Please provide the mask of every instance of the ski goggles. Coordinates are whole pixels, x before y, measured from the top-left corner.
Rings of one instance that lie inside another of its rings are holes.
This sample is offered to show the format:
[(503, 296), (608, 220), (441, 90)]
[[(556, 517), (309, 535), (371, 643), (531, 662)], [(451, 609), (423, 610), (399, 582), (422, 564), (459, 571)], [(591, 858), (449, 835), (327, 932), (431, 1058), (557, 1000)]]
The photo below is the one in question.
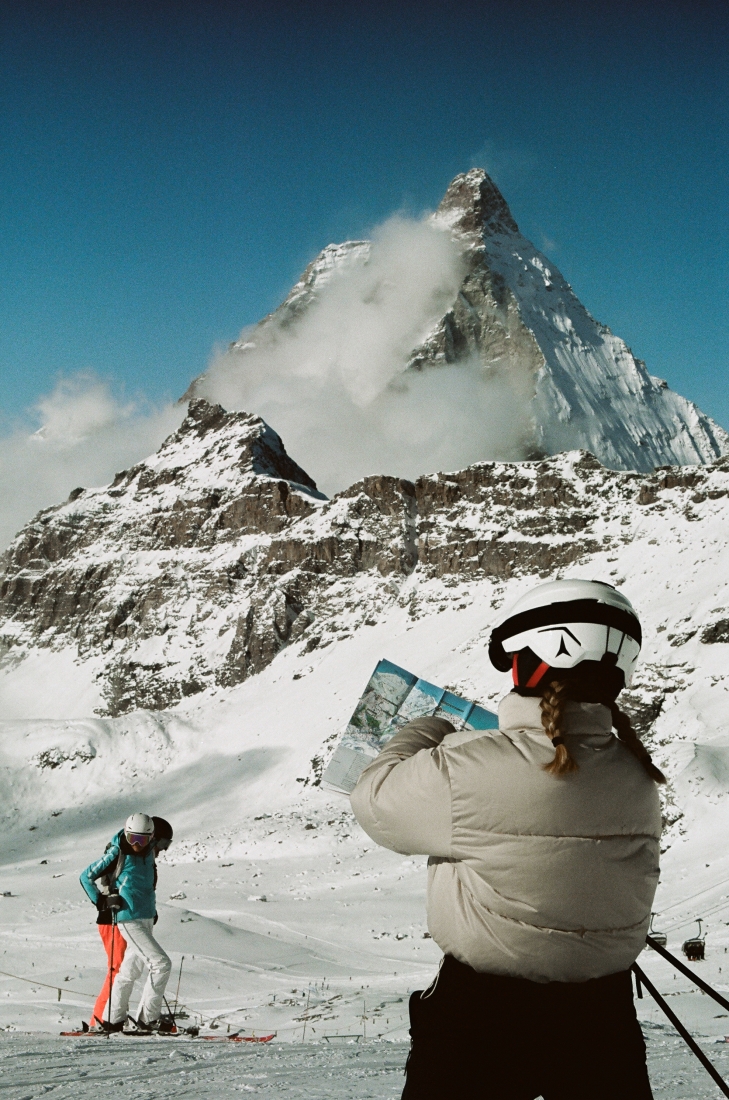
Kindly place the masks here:
[(142, 847), (148, 844), (152, 838), (147, 834), (134, 833), (130, 832), (126, 832), (125, 835), (126, 839), (130, 845), (134, 846), (136, 845)]

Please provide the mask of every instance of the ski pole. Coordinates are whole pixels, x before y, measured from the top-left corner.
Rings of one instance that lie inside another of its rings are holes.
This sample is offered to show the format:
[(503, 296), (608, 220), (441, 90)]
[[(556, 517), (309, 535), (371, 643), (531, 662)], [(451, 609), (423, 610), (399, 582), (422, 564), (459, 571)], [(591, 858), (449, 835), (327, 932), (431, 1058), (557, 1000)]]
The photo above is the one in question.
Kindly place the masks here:
[(671, 953), (648, 936), (646, 941), (649, 946), (667, 960), (677, 969), (717, 1002), (725, 1008), (729, 1010), (729, 1001), (724, 998), (707, 983), (692, 971)]
[(667, 1003), (637, 964), (633, 964), (632, 970), (640, 982), (645, 987), (668, 1018), (673, 1024), (681, 1036), (715, 1082), (725, 1096), (729, 1097), (729, 1086), (686, 1029)]
[(116, 911), (112, 909), (112, 929), (110, 955), (109, 976), (109, 992), (107, 1010), (107, 1023), (108, 1027), (107, 1034), (108, 1039), (111, 1032), (111, 1008), (112, 992), (113, 974), (114, 946), (116, 933), (117, 917)]
[(182, 954), (181, 958), (177, 987), (175, 998), (175, 1014), (178, 1009), (178, 1002), (181, 979), (182, 970), (185, 956)]
[(167, 1000), (166, 996), (163, 995), (163, 1000), (171, 1019), (174, 1026), (176, 1026), (176, 1021), (175, 1014), (172, 1010), (168, 1001)]

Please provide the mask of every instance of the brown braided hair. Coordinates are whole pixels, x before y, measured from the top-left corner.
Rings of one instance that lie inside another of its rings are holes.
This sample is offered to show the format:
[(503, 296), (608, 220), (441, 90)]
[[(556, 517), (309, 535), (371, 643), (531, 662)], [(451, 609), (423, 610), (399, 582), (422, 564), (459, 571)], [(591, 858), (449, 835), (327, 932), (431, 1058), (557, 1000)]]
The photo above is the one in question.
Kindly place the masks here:
[(560, 776), (576, 771), (579, 767), (570, 754), (561, 735), (563, 713), (566, 700), (567, 683), (559, 681), (554, 681), (545, 685), (540, 705), (542, 714), (542, 723), (547, 735), (555, 746), (555, 756), (553, 760), (543, 766), (545, 770), (556, 776)]
[[(578, 770), (578, 765), (570, 754), (561, 734), (564, 706), (569, 697), (567, 693), (568, 683), (563, 681), (554, 681), (545, 685), (540, 703), (543, 728), (555, 747), (555, 758), (544, 766), (544, 770), (556, 776), (562, 776)], [(613, 702), (609, 704), (613, 725), (620, 740), (639, 761), (649, 776), (657, 783), (662, 784), (666, 783), (666, 776), (653, 764), (650, 754), (640, 740), (627, 715), (618, 708), (617, 703)]]
[(667, 781), (665, 776), (659, 768), (653, 764), (650, 754), (642, 743), (632, 725), (629, 717), (619, 709), (615, 701), (610, 706), (613, 724), (619, 738), (640, 762), (647, 773), (657, 784), (665, 784)]

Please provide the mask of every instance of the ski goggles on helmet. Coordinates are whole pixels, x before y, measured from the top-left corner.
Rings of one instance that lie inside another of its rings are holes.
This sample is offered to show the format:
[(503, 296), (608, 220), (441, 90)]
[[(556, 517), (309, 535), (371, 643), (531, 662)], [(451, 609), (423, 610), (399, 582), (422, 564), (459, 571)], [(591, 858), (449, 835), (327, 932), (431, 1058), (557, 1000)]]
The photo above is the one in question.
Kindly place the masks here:
[(492, 664), (500, 671), (512, 670), (516, 687), (536, 691), (549, 675), (595, 664), (620, 671), (615, 683), (618, 691), (629, 684), (641, 648), (642, 634), (639, 620), (627, 597), (604, 582), (571, 579), (543, 584), (521, 597), (492, 632), (489, 644), (489, 654)]
[(152, 838), (147, 834), (125, 832), (125, 836), (128, 843), (132, 846), (136, 845), (142, 847), (148, 844)]

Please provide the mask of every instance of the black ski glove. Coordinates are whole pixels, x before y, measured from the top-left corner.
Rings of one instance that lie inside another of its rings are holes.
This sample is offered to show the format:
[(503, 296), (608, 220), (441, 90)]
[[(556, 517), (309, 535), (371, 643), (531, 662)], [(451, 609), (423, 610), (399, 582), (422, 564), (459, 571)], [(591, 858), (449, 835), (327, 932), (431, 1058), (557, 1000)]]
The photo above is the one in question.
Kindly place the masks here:
[(116, 912), (123, 908), (125, 904), (119, 893), (107, 895), (100, 895), (96, 902), (96, 907), (100, 913), (109, 912)]

